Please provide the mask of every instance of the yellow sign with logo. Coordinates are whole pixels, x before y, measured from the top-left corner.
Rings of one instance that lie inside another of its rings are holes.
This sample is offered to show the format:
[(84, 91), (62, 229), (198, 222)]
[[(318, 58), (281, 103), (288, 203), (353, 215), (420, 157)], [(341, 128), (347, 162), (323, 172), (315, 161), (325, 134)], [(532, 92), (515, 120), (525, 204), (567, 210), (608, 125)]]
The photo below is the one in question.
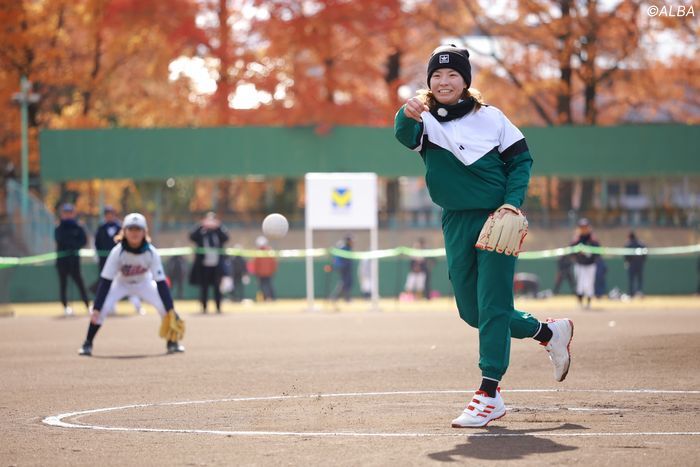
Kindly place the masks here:
[(334, 208), (348, 208), (351, 206), (352, 198), (352, 192), (349, 188), (345, 187), (337, 187), (332, 190), (331, 198), (332, 204)]

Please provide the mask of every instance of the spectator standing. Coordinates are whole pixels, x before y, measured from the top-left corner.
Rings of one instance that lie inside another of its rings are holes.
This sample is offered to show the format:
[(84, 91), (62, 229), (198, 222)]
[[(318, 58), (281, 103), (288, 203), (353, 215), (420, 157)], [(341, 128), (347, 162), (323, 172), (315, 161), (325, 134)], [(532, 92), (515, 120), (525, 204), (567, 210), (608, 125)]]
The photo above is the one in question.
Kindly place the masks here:
[[(591, 300), (595, 293), (596, 262), (599, 255), (587, 252), (579, 252), (574, 255), (574, 272), (576, 280), (576, 293), (578, 300), (580, 306), (590, 310)], [(578, 221), (578, 226), (575, 239), (570, 246), (580, 245), (597, 247), (601, 244), (594, 238), (592, 228), (588, 219), (583, 218)]]
[(367, 299), (371, 298), (372, 284), (372, 275), (371, 270), (372, 260), (368, 258), (364, 258), (359, 260), (357, 274), (361, 293), (363, 298)]
[[(425, 274), (424, 295), (425, 300), (432, 300), (431, 276), (432, 278), (432, 268), (435, 262), (434, 258), (430, 257), (424, 257), (423, 268)], [(425, 239), (421, 237), (418, 240), (418, 247), (421, 249), (427, 249), (427, 244)]]
[[(404, 291), (413, 298), (425, 297), (427, 277), (427, 258), (420, 256), (414, 256), (410, 258), (408, 275), (405, 284)], [(421, 238), (413, 245), (414, 249), (424, 249), (425, 244), (424, 239)]]
[(221, 293), (219, 285), (224, 271), (224, 254), (222, 249), (229, 238), (227, 231), (213, 212), (209, 212), (190, 234), (190, 240), (194, 242), (197, 247), (194, 263), (190, 275), (190, 283), (200, 287), (200, 300), (202, 308), (202, 313), (207, 314), (208, 290), (211, 286), (214, 291), (214, 297), (217, 313), (221, 313)]
[(598, 256), (596, 260), (596, 265), (595, 282), (594, 289), (596, 298), (599, 299), (607, 295), (607, 275), (608, 267), (606, 263), (602, 257)]
[[(233, 302), (241, 302), (245, 297), (245, 284), (248, 280), (247, 262), (239, 253), (231, 258), (231, 273), (233, 281)], [(239, 244), (234, 245), (234, 249), (241, 250), (242, 246)]]
[[(646, 257), (646, 253), (639, 255), (627, 255), (624, 257), (625, 267), (627, 269), (628, 277), (628, 294), (632, 297), (637, 295), (642, 296), (643, 294), (643, 274)], [(647, 247), (638, 240), (634, 231), (631, 231), (628, 235), (628, 240), (625, 246), (627, 248), (644, 249)]]
[(87, 237), (85, 229), (76, 221), (75, 208), (70, 202), (62, 205), (60, 212), (60, 221), (54, 232), (57, 256), (56, 265), (59, 277), (60, 299), (66, 316), (71, 316), (74, 312), (68, 304), (67, 295), (67, 281), (70, 276), (77, 286), (87, 311), (89, 312), (89, 303), (83, 279), (81, 274), (79, 250), (87, 244)]
[[(350, 302), (351, 298), (351, 292), (353, 283), (352, 264), (352, 259), (339, 256), (334, 256), (332, 262), (332, 268), (339, 274), (339, 281), (336, 286), (330, 297), (330, 298), (334, 303), (342, 295), (346, 302)], [(347, 234), (337, 246), (338, 249), (350, 252), (352, 251), (353, 243), (353, 237)]]
[(103, 223), (99, 225), (95, 235), (95, 247), (98, 260), (99, 270), (100, 274), (104, 267), (109, 253), (116, 244), (114, 238), (121, 229), (121, 225), (117, 217), (115, 209), (111, 206), (108, 205), (104, 207), (103, 213), (104, 217)]
[[(262, 294), (263, 301), (272, 301), (276, 299), (272, 279), (277, 271), (278, 264), (276, 258), (272, 256), (262, 256), (260, 257), (255, 257), (252, 263), (251, 272), (258, 278), (259, 293)], [(271, 251), (267, 238), (263, 236), (259, 236), (256, 240), (256, 245), (260, 251)]]
[(562, 284), (565, 280), (567, 282), (572, 293), (576, 291), (576, 286), (573, 271), (573, 264), (572, 255), (562, 255), (557, 261), (557, 272), (553, 292), (555, 295), (559, 293)]

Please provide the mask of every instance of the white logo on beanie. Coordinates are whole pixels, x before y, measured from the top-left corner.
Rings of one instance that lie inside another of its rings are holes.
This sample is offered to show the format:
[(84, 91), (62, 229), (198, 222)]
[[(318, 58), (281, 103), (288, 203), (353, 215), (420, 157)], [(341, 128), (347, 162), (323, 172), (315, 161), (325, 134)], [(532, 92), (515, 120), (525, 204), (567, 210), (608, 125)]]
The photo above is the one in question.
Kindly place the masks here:
[(449, 63), (449, 54), (443, 54), (439, 55), (439, 63), (442, 64)]

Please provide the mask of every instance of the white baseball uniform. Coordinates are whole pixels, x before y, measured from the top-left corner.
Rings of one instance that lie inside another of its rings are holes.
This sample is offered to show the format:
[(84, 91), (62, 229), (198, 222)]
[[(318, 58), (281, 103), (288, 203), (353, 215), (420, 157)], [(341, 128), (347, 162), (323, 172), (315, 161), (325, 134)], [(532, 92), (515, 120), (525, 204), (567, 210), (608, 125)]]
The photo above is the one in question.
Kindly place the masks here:
[(591, 297), (595, 297), (595, 285), (596, 271), (597, 267), (595, 263), (591, 264), (574, 264), (574, 273), (576, 280), (576, 294), (580, 296)]
[(124, 249), (123, 245), (119, 243), (111, 250), (101, 274), (101, 277), (112, 282), (102, 307), (96, 324), (102, 324), (107, 315), (113, 311), (117, 302), (126, 296), (137, 296), (154, 306), (161, 316), (165, 316), (166, 310), (157, 288), (156, 282), (166, 280), (161, 260), (156, 248), (149, 244), (142, 253), (133, 253)]

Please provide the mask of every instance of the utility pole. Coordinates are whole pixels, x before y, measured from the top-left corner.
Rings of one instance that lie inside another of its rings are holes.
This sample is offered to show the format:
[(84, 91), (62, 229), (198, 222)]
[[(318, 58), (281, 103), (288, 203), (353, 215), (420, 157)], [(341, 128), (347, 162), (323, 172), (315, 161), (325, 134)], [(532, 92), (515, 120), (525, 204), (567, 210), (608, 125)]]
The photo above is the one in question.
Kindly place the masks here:
[(28, 213), (29, 186), (28, 147), (28, 108), (29, 104), (38, 102), (40, 98), (39, 94), (31, 92), (32, 83), (23, 75), (20, 80), (20, 92), (14, 93), (12, 97), (12, 101), (20, 104), (21, 114), (21, 213), (24, 220)]

